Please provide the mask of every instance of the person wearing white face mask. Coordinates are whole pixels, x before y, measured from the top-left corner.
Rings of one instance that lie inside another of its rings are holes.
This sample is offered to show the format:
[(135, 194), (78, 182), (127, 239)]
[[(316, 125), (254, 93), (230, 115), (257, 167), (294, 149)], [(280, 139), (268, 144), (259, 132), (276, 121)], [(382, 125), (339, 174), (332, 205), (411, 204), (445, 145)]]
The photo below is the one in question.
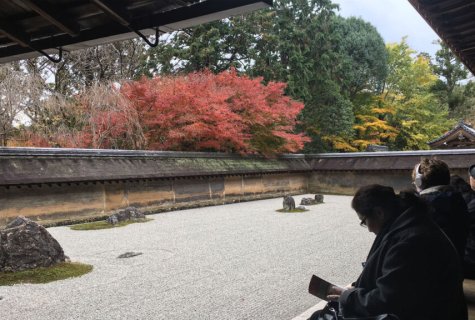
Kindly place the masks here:
[(428, 202), (431, 216), (433, 220), (443, 231), (455, 247), (460, 257), (460, 261), (464, 261), (465, 249), (469, 228), (469, 220), (467, 206), (461, 194), (450, 185), (450, 171), (448, 166), (444, 161), (436, 159), (426, 159), (421, 160), (414, 168), (412, 176), (414, 185), (419, 193), (420, 197)]

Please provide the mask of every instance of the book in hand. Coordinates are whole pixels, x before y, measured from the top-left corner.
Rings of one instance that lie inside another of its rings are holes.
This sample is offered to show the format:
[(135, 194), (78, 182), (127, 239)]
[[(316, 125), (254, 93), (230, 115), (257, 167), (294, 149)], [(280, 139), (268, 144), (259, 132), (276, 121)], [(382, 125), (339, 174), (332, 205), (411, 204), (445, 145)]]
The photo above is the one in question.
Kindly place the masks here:
[(327, 300), (328, 301), (327, 297), (330, 289), (334, 285), (315, 275), (312, 275), (308, 290), (310, 294), (314, 295), (323, 300)]

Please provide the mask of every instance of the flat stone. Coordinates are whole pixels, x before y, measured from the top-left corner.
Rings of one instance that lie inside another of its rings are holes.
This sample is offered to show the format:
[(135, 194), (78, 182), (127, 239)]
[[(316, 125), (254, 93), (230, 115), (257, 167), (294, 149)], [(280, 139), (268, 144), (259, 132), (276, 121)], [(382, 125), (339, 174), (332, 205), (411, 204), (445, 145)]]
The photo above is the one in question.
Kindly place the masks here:
[(302, 198), (301, 201), (300, 205), (314, 205), (318, 203), (315, 199), (309, 198)]
[(140, 255), (144, 254), (140, 252), (126, 252), (126, 253), (120, 255), (116, 258), (122, 259), (123, 258), (130, 258)]

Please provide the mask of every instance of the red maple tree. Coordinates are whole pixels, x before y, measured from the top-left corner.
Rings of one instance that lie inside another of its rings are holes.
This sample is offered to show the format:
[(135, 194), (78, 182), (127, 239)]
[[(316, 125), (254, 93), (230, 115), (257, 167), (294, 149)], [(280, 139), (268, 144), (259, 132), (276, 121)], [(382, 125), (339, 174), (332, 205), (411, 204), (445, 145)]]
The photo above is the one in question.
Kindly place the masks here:
[[(149, 78), (123, 83), (119, 90), (118, 85), (106, 84), (96, 85), (81, 93), (61, 106), (61, 112), (57, 112), (59, 120), (56, 126), (45, 132), (31, 132), (28, 139), (32, 145), (68, 147), (164, 150), (187, 151), (212, 151), (270, 155), (300, 150), (309, 139), (302, 134), (293, 132), (297, 122), (296, 118), (304, 105), (284, 95), (285, 84), (271, 82), (264, 86), (261, 78), (252, 79), (245, 76), (239, 76), (235, 69), (215, 75), (208, 71), (194, 73), (184, 76), (172, 76)], [(58, 115), (66, 115), (64, 120)]]
[(138, 81), (126, 83), (121, 88), (121, 92), (129, 101), (138, 114), (147, 142), (147, 148), (157, 150), (237, 152), (243, 154), (258, 153), (268, 155), (276, 153), (293, 152), (300, 150), (308, 139), (302, 134), (294, 133), (294, 128), (297, 123), (296, 118), (303, 107), (302, 103), (295, 101), (284, 95), (285, 84), (271, 82), (266, 85), (262, 84), (262, 78), (251, 79), (245, 76), (240, 76), (234, 69), (216, 75), (208, 71), (198, 72), (183, 76), (156, 77), (152, 79), (144, 78)]

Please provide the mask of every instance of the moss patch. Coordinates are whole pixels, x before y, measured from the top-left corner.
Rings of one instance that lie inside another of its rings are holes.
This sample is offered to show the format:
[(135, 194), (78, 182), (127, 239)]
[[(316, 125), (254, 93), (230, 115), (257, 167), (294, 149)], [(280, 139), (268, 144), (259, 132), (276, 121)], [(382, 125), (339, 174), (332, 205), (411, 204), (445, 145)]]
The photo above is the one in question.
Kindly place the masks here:
[(280, 209), (276, 210), (277, 212), (288, 213), (298, 213), (308, 211), (308, 209), (300, 209), (296, 208), (292, 210), (288, 210)]
[(124, 221), (119, 223), (115, 225), (110, 224), (105, 221), (99, 221), (88, 223), (74, 225), (69, 228), (72, 230), (81, 230), (79, 231), (88, 230), (93, 230), (110, 229), (114, 228), (127, 226), (127, 225), (135, 223), (144, 223), (150, 221), (154, 219), (143, 219), (145, 220), (135, 221)]
[(16, 272), (0, 272), (0, 286), (8, 286), (16, 284), (27, 283), (37, 284), (40, 283), (46, 283), (59, 280), (81, 276), (92, 271), (93, 266), (79, 263), (61, 263), (51, 267), (45, 268), (40, 268)]

